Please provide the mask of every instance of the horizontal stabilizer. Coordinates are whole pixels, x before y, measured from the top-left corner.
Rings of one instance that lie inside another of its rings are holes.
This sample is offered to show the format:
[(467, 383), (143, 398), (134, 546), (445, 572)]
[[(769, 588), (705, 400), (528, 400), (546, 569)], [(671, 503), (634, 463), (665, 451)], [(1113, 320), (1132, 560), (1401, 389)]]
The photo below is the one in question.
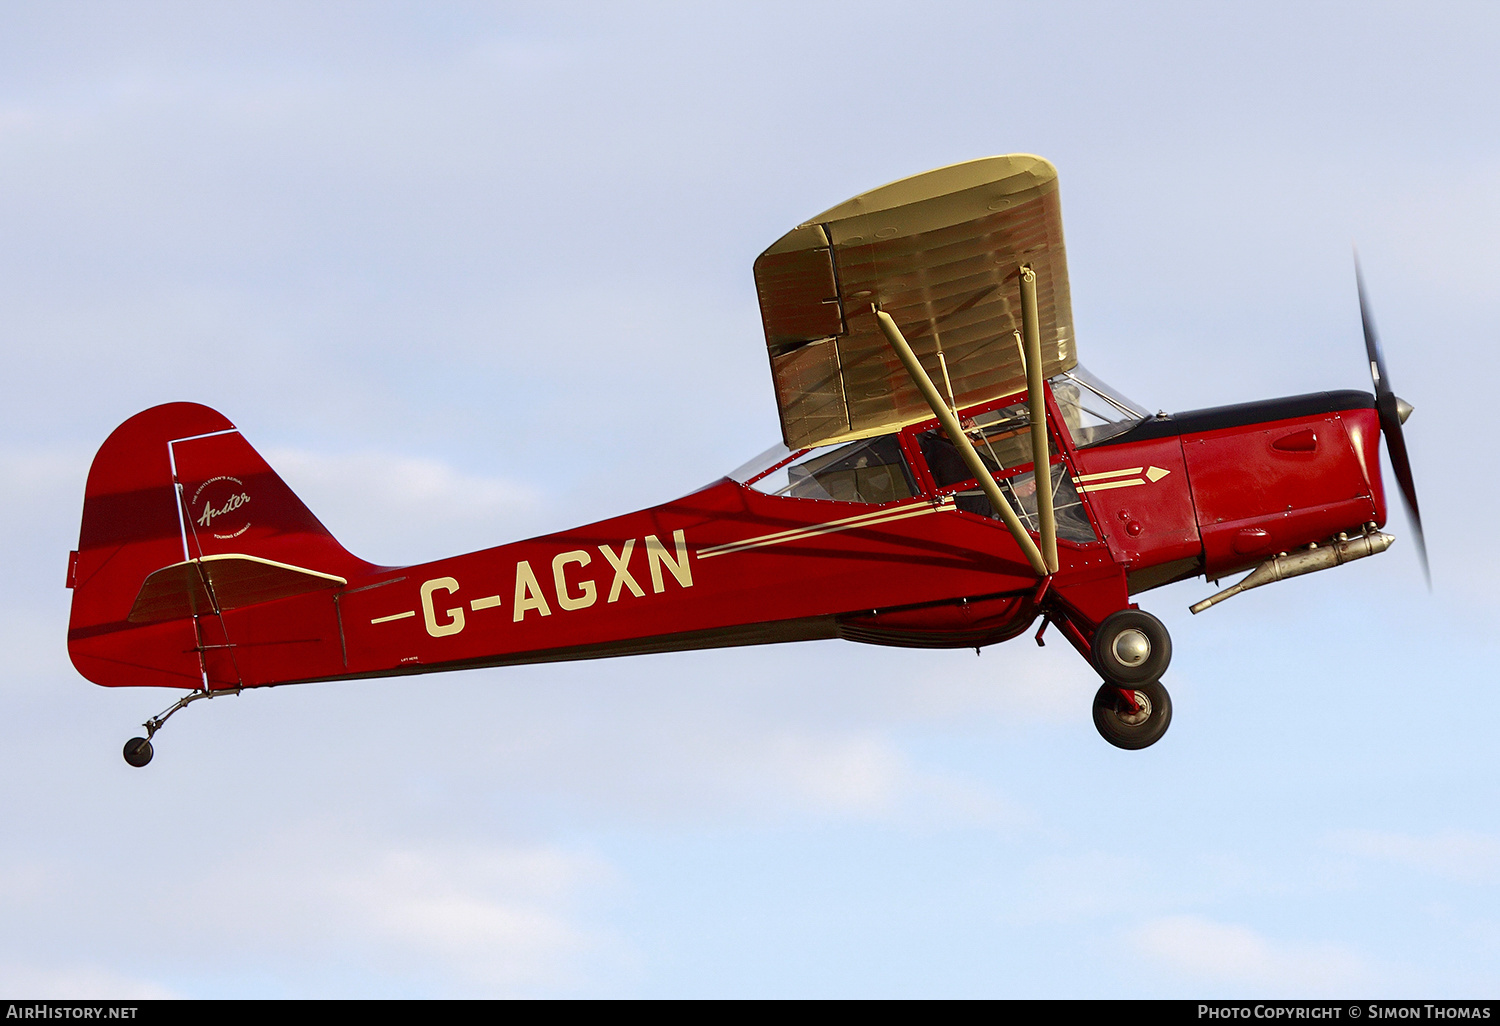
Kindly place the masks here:
[(347, 583), (345, 578), (245, 554), (218, 554), (169, 565), (153, 572), (144, 581), (128, 616), (130, 623), (149, 624), (229, 610), (342, 586)]

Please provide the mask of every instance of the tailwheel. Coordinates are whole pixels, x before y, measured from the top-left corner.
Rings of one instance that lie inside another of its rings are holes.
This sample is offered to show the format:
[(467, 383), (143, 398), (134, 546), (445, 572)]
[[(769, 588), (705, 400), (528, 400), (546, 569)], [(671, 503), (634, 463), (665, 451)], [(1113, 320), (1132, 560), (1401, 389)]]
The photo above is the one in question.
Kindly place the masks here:
[(167, 709), (143, 723), (147, 733), (145, 737), (134, 737), (125, 743), (123, 753), (126, 762), (133, 767), (140, 768), (146, 766), (152, 759), (154, 753), (151, 740), (155, 735), (175, 713), (194, 702), (204, 698), (211, 698), (218, 694), (239, 694), (243, 688), (237, 687), (232, 690), (213, 691), (208, 689), (196, 690), (180, 699)]
[(147, 738), (135, 737), (125, 743), (123, 753), (125, 761), (133, 767), (139, 768), (147, 765), (151, 760), (154, 754), (152, 745)]
[(1123, 686), (1105, 681), (1096, 694), (1093, 704), (1093, 717), (1097, 730), (1106, 741), (1122, 749), (1137, 750), (1150, 746), (1162, 737), (1170, 725), (1172, 710), (1170, 696), (1159, 680)]

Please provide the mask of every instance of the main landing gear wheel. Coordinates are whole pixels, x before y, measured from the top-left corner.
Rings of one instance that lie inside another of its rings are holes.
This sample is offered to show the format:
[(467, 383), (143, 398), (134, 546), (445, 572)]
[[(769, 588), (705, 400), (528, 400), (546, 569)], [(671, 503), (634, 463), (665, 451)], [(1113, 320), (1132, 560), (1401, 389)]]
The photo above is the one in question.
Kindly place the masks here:
[(1170, 636), (1164, 625), (1153, 615), (1137, 609), (1124, 609), (1107, 616), (1096, 630), (1092, 644), (1092, 657), (1095, 667), (1105, 679), (1127, 685), (1135, 685), (1159, 680), (1170, 664), (1172, 652)]
[(1103, 738), (1116, 747), (1129, 750), (1138, 750), (1152, 745), (1163, 736), (1170, 724), (1172, 713), (1170, 695), (1158, 680), (1124, 687), (1105, 682), (1094, 697), (1093, 716), (1096, 727)]
[(153, 756), (153, 748), (149, 740), (136, 736), (125, 743), (123, 753), (126, 762), (133, 767), (144, 767), (150, 762)]

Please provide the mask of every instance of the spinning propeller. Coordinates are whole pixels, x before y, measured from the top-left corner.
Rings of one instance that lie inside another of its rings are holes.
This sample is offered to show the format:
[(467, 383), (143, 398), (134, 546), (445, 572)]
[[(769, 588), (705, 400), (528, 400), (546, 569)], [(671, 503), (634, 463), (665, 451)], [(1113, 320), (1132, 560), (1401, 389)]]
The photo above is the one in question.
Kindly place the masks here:
[(1381, 430), (1385, 437), (1389, 456), (1412, 528), (1418, 554), (1429, 588), (1432, 584), (1412, 471), (1402, 425), (1412, 411), (1412, 407), (1394, 394), (1368, 306), (1357, 254), (1355, 258), (1356, 281), (1367, 357), (1375, 388), (1376, 404)]

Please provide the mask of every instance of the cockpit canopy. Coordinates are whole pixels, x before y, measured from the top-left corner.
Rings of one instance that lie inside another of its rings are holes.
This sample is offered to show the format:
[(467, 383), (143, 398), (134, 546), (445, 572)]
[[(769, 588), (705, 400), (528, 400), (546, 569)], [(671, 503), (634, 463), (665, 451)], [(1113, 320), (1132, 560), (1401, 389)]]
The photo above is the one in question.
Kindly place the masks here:
[[(729, 477), (767, 495), (863, 503), (885, 503), (913, 497), (919, 490), (902, 451), (896, 432), (828, 446), (796, 450), (777, 444), (731, 473)], [(1084, 448), (1126, 431), (1148, 416), (1145, 411), (1079, 366), (1050, 378), (1052, 392), (1075, 447)], [(1022, 403), (987, 410), (965, 416), (966, 431), (984, 461), (994, 473), (1032, 462), (1029, 409)], [(971, 476), (940, 427), (921, 432), (918, 445), (938, 487), (965, 481)]]

